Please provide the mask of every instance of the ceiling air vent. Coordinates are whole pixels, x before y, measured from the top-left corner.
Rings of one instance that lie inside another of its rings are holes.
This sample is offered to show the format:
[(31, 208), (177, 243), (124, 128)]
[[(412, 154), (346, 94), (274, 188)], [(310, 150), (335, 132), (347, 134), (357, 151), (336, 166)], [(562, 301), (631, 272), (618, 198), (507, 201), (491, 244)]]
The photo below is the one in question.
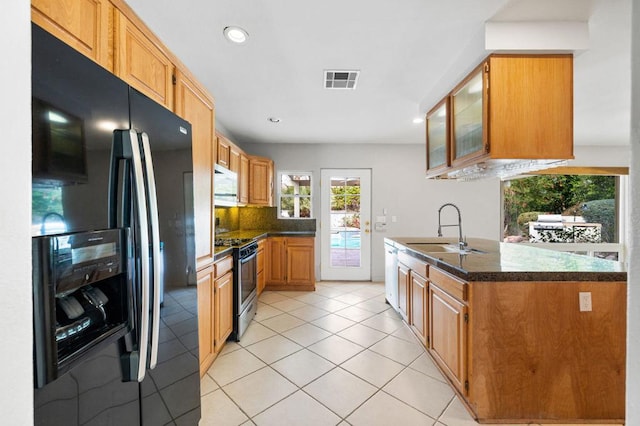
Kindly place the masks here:
[(324, 74), (325, 78), (324, 87), (327, 89), (340, 89), (355, 90), (360, 71), (354, 70), (325, 70)]

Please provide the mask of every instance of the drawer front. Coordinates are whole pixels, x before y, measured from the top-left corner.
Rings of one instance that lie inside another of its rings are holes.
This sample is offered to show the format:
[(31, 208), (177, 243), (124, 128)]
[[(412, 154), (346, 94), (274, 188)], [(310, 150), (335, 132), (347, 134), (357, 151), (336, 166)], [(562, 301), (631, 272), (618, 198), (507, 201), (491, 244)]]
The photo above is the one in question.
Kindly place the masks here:
[(460, 301), (467, 301), (468, 295), (468, 283), (457, 278), (437, 268), (432, 266), (429, 271), (428, 279), (449, 294)]
[(398, 252), (398, 260), (402, 263), (409, 267), (413, 272), (418, 274), (425, 278), (428, 277), (429, 264), (428, 264), (413, 257), (403, 252)]
[(215, 263), (215, 277), (221, 277), (233, 269), (233, 256), (229, 256)]

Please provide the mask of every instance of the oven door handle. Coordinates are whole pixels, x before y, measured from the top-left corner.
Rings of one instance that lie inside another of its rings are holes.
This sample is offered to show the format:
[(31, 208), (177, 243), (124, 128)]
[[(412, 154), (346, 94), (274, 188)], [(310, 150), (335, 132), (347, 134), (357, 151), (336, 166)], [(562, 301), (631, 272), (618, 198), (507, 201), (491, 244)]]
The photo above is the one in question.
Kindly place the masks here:
[(255, 252), (250, 255), (239, 259), (240, 263), (242, 264), (246, 263), (256, 257), (257, 257), (257, 252)]

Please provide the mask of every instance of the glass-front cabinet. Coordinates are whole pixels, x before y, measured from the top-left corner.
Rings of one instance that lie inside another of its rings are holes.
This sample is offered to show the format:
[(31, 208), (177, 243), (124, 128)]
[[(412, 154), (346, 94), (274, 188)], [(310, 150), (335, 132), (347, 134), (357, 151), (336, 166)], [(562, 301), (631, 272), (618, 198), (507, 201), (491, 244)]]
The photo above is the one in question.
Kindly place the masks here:
[(446, 97), (427, 114), (426, 119), (426, 134), (427, 148), (426, 155), (427, 173), (428, 175), (436, 173), (450, 166), (449, 143), (449, 127), (448, 123), (449, 107), (449, 97)]
[(453, 91), (451, 96), (452, 124), (452, 165), (456, 166), (468, 160), (489, 152), (486, 134), (486, 119), (487, 107), (485, 103), (485, 90), (486, 86), (485, 79), (485, 65), (484, 63), (471, 74)]

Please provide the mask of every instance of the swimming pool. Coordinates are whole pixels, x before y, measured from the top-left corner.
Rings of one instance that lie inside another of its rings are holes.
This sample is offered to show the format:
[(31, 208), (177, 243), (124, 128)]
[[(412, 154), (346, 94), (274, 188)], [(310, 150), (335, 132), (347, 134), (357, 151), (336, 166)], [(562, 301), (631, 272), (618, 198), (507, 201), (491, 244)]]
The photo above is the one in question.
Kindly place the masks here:
[(361, 246), (360, 241), (360, 231), (339, 231), (339, 232), (331, 234), (331, 248), (339, 248), (356, 249), (360, 249)]

